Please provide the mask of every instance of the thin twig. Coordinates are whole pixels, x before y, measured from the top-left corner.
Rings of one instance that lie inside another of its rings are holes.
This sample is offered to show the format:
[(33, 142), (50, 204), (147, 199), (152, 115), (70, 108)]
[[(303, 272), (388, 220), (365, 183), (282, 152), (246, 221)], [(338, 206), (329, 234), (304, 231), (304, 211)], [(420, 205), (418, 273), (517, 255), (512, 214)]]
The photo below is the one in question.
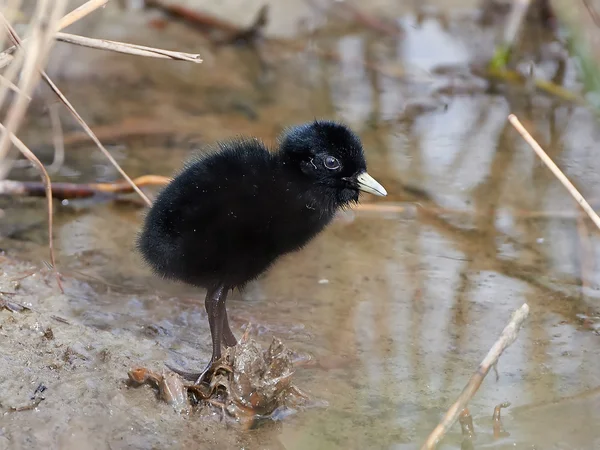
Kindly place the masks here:
[(430, 450), (435, 448), (441, 439), (449, 430), (456, 421), (463, 410), (477, 391), (492, 366), (495, 365), (505, 349), (509, 347), (516, 339), (519, 331), (529, 314), (529, 307), (526, 303), (513, 313), (510, 321), (479, 366), (455, 402), (449, 409), (442, 420), (429, 436), (421, 448), (421, 450)]
[[(19, 88), (23, 95), (17, 96), (9, 108), (5, 124), (6, 130), (0, 138), (0, 161), (4, 161), (10, 149), (10, 135), (16, 133), (24, 117), (29, 105), (31, 95), (39, 80), (39, 70), (45, 66), (46, 59), (54, 41), (52, 37), (57, 15), (61, 13), (65, 3), (64, 0), (53, 2), (46, 0), (39, 0), (31, 26), (33, 30), (32, 34), (31, 43), (27, 48), (27, 54), (25, 58), (20, 76)], [(12, 28), (4, 16), (0, 12), (0, 18), (12, 39)], [(6, 170), (6, 166), (1, 168)]]
[(473, 439), (475, 435), (472, 417), (468, 408), (464, 408), (459, 415), (459, 420), (461, 427), (463, 438)]
[(570, 102), (583, 106), (587, 105), (586, 101), (581, 95), (550, 81), (535, 77), (533, 78), (528, 78), (516, 71), (500, 67), (492, 67), (482, 68), (474, 65), (470, 68), (474, 74), (482, 77), (522, 86), (528, 83), (534, 86), (540, 91), (566, 102)]
[(493, 431), (494, 439), (500, 439), (504, 434), (501, 417), (501, 412), (502, 408), (506, 408), (510, 407), (511, 403), (509, 402), (505, 402), (498, 405), (494, 408), (493, 415)]
[(64, 293), (58, 270), (56, 265), (54, 248), (53, 243), (53, 200), (51, 183), (50, 178), (44, 166), (30, 149), (17, 137), (11, 133), (9, 134), (6, 128), (0, 123), (0, 129), (7, 135), (8, 135), (14, 145), (20, 150), (22, 154), (32, 162), (38, 169), (45, 187), (45, 193), (47, 201), (49, 244), (49, 249), (52, 268), (56, 276), (58, 286), (62, 293)]
[[(64, 95), (49, 77), (45, 71), (41, 70), (42, 77), (67, 108), (88, 134), (111, 163), (123, 177), (132, 187), (149, 207), (152, 203), (145, 194), (141, 191), (124, 171), (113, 157), (103, 145), (90, 128)], [(7, 22), (5, 24), (12, 38), (18, 45), (22, 45), (22, 42), (13, 28)]]
[(103, 7), (107, 4), (109, 0), (90, 0), (82, 5), (76, 8), (72, 11), (64, 16), (58, 23), (58, 31), (62, 30), (83, 18), (99, 8)]
[[(13, 62), (3, 74), (3, 77), (7, 82), (16, 84), (17, 77), (24, 57), (24, 52), (19, 52), (14, 59), (12, 59)], [(17, 0), (9, 1), (4, 2), (2, 12), (9, 23), (15, 22), (15, 17), (21, 15), (20, 11), (21, 1)], [(4, 101), (7, 96), (9, 91), (6, 89), (0, 89), (0, 109), (3, 109)], [(0, 44), (1, 48), (5, 47), (5, 41), (7, 37), (7, 33), (0, 33)]]
[(57, 173), (63, 165), (65, 157), (64, 137), (58, 109), (59, 104), (48, 104), (48, 108), (52, 131), (54, 150), (54, 156), (53, 161), (47, 169), (48, 173)]
[(505, 27), (503, 41), (505, 45), (512, 46), (516, 39), (522, 23), (526, 15), (530, 5), (530, 0), (517, 0), (512, 3), (510, 14)]
[[(57, 32), (67, 27), (86, 16), (97, 9), (107, 4), (109, 0), (89, 0), (89, 1), (73, 10), (58, 21)], [(18, 47), (16, 44), (12, 46), (0, 54), (0, 69), (1, 69), (10, 63), (13, 59), (12, 53), (14, 53)]]
[[(13, 91), (18, 94), (21, 94), (19, 87), (10, 80), (1, 75), (0, 76), (0, 85), (3, 85), (7, 87)], [(28, 96), (28, 100), (32, 100), (30, 96)]]
[[(52, 191), (53, 197), (61, 200), (66, 199), (86, 198), (101, 194), (120, 194), (133, 192), (131, 185), (125, 182), (111, 183), (66, 183), (56, 182), (52, 184)], [(23, 196), (40, 197), (45, 195), (45, 187), (38, 182), (7, 180), (0, 180), (0, 196)], [(170, 180), (169, 178), (155, 175), (145, 175), (137, 178), (133, 180), (136, 185), (141, 187), (146, 186), (165, 186)]]
[(186, 61), (197, 63), (203, 62), (199, 54), (195, 54), (166, 50), (150, 47), (133, 44), (101, 39), (90, 38), (72, 34), (57, 32), (56, 39), (60, 41), (77, 45), (98, 49), (140, 56)]
[(37, 408), (39, 405), (44, 399), (43, 397), (40, 397), (36, 399), (30, 404), (25, 406), (17, 407), (11, 407), (9, 408), (9, 412), (19, 412), (32, 410)]
[(524, 19), (530, 6), (530, 0), (514, 0), (511, 6), (511, 10), (505, 26), (503, 40), (502, 44), (497, 47), (494, 55), (489, 64), (491, 68), (501, 69), (506, 67), (510, 59), (511, 54), (520, 30)]
[[(10, 23), (13, 23), (24, 18), (24, 14), (21, 10), (21, 0), (4, 0), (2, 3), (2, 12)], [(0, 32), (0, 49), (5, 47), (6, 34)]]
[(568, 179), (537, 142), (525, 128), (514, 114), (511, 114), (507, 117), (511, 124), (531, 147), (574, 198), (597, 226), (600, 230), (600, 218), (591, 207), (575, 187)]
[(71, 104), (45, 72), (43, 72), (44, 79), (65, 105), (67, 108), (88, 134), (94, 142), (111, 163), (136, 192), (144, 201), (148, 206), (152, 205), (149, 199), (130, 178), (96, 136), (91, 129)]

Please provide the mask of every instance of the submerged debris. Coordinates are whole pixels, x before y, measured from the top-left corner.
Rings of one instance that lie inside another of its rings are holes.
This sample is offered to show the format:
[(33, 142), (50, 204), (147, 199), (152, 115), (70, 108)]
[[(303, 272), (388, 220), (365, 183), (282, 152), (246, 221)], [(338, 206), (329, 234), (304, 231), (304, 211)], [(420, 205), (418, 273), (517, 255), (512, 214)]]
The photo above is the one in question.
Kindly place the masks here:
[(310, 398), (292, 384), (293, 366), (293, 352), (286, 348), (279, 339), (274, 338), (267, 350), (263, 350), (256, 342), (248, 338), (246, 333), (237, 346), (226, 349), (222, 358), (208, 379), (208, 384), (188, 384), (178, 375), (172, 372), (160, 374), (144, 368), (136, 368), (129, 371), (128, 375), (133, 385), (151, 384), (158, 389), (159, 398), (172, 405), (180, 411), (188, 409), (191, 405), (215, 407), (225, 415), (234, 419), (247, 428), (253, 427), (257, 421), (266, 419), (277, 420), (295, 412), (297, 408), (308, 405)]
[(509, 402), (505, 402), (498, 405), (494, 408), (493, 417), (493, 427), (494, 439), (498, 439), (501, 437), (505, 437), (511, 435), (505, 431), (502, 424), (501, 415), (501, 408), (507, 408), (512, 404)]
[(131, 382), (137, 385), (148, 384), (154, 385), (159, 390), (159, 398), (167, 403), (172, 405), (179, 410), (186, 410), (189, 404), (188, 401), (187, 390), (185, 385), (183, 379), (173, 372), (168, 372), (161, 374), (151, 371), (145, 368), (136, 368), (129, 371), (128, 375)]
[(472, 416), (471, 415), (468, 408), (464, 408), (460, 414), (459, 421), (461, 426), (462, 434), (465, 439), (472, 440), (475, 435)]
[(30, 309), (26, 306), (16, 302), (9, 301), (4, 297), (11, 297), (17, 293), (12, 292), (8, 292), (0, 291), (0, 311), (5, 309), (11, 312), (21, 312), (25, 310), (29, 310)]
[(0, 310), (5, 309), (11, 312), (20, 312), (26, 309), (27, 308), (23, 306), (16, 303), (11, 302), (4, 300), (0, 298)]
[(43, 383), (39, 383), (33, 394), (30, 398), (31, 403), (23, 406), (15, 407), (11, 407), (7, 410), (10, 412), (21, 412), (26, 411), (33, 410), (37, 408), (41, 402), (45, 400), (45, 398), (42, 394), (48, 389)]
[[(461, 450), (470, 450), (474, 449), (475, 434), (473, 422), (473, 419), (468, 408), (465, 407), (461, 412), (459, 416), (459, 421), (461, 428), (462, 435)], [(501, 418), (501, 409), (509, 407), (512, 404), (509, 402), (505, 402), (495, 406), (492, 419), (493, 423), (493, 440), (497, 440), (503, 437), (511, 436), (510, 434), (503, 429)], [(488, 443), (490, 441), (489, 436), (487, 440)]]

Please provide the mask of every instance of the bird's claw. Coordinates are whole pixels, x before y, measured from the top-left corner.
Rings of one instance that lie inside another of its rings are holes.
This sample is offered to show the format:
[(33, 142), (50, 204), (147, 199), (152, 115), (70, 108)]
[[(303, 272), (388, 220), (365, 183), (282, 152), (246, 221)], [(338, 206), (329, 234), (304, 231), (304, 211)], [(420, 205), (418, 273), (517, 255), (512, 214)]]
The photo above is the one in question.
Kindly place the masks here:
[(203, 383), (209, 384), (208, 376), (218, 370), (223, 370), (231, 372), (232, 368), (228, 365), (224, 364), (219, 360), (211, 360), (202, 372), (195, 372), (185, 371), (181, 369), (177, 368), (173, 366), (168, 363), (164, 363), (170, 370), (176, 373), (185, 379), (185, 380), (194, 382), (194, 384), (199, 385)]
[(188, 381), (191, 381), (198, 385), (205, 381), (207, 377), (212, 371), (213, 366), (214, 362), (213, 364), (212, 360), (202, 372), (195, 372), (187, 371), (177, 368), (173, 366), (168, 363), (164, 363), (170, 370), (176, 373)]

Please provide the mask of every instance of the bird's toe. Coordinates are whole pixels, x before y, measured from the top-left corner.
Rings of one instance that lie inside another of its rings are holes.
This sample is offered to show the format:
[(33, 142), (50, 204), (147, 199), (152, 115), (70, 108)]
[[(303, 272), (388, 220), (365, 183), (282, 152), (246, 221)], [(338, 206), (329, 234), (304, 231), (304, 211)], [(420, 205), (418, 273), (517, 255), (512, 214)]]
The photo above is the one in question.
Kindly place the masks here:
[(206, 367), (203, 371), (199, 372), (190, 371), (186, 371), (179, 368), (173, 366), (168, 363), (164, 363), (170, 370), (176, 373), (186, 380), (191, 381), (198, 385), (204, 382), (212, 371), (214, 365), (212, 360)]

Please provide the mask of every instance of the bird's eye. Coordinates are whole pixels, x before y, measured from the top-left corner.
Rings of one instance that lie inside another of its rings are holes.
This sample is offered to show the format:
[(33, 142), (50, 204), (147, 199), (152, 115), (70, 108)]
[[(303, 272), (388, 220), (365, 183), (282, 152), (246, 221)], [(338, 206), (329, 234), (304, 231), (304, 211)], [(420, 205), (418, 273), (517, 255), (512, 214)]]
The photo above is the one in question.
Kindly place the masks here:
[(324, 164), (327, 169), (332, 170), (338, 169), (340, 167), (340, 163), (339, 162), (335, 157), (331, 156), (327, 156), (324, 161)]

